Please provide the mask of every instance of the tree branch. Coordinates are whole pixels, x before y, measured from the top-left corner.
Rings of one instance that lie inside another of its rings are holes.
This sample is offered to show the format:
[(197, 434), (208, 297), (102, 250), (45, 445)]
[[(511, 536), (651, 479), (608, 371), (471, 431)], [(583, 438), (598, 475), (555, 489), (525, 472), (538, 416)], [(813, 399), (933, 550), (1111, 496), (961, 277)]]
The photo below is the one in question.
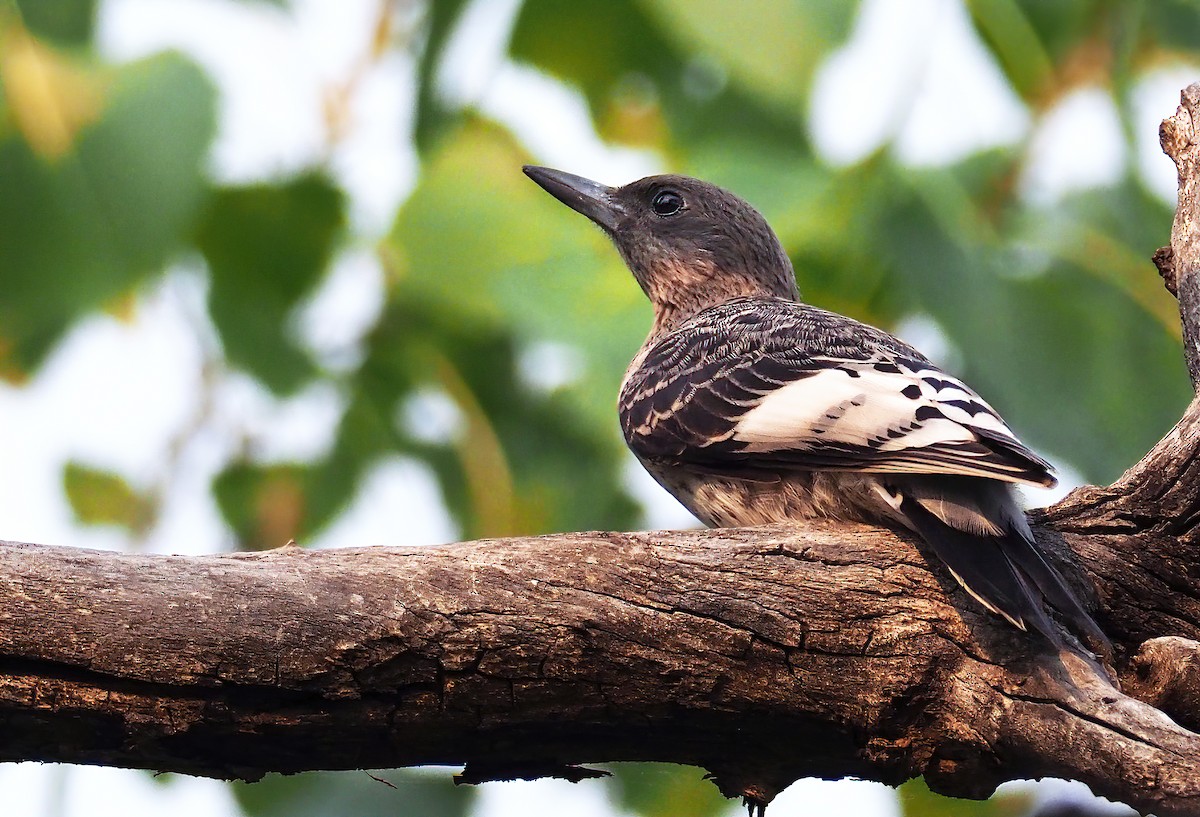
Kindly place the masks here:
[[(0, 647), (0, 718), (5, 725), (0, 759), (60, 760), (253, 778), (265, 772), (466, 762), (474, 778), (535, 775), (594, 760), (665, 760), (705, 766), (729, 792), (771, 795), (801, 775), (860, 776), (895, 783), (921, 773), (942, 791), (982, 797), (1002, 780), (1049, 775), (1085, 780), (1099, 792), (1163, 814), (1198, 813), (1200, 740), (1147, 706), (1122, 697), (1084, 666), (1030, 654), (1029, 639), (973, 607), (905, 538), (869, 528), (778, 528), (633, 534), (575, 534), (430, 547), (309, 552), (292, 546), (267, 553), (188, 558), (127, 555), (13, 544), (0, 546), (0, 587), (5, 587)], [(1112, 597), (1117, 609), (1142, 609), (1146, 596)]]
[[(1098, 793), (1160, 815), (1200, 815), (1200, 737), (1179, 724), (1200, 727), (1200, 403), (1195, 403), (1168, 436), (1113, 486), (1083, 488), (1034, 518), (1037, 534), (1114, 639), (1122, 694), (1081, 657), (1039, 653), (1033, 640), (982, 611), (905, 536), (865, 527), (811, 525), (740, 530), (570, 534), (424, 547), (310, 552), (290, 546), (271, 552), (190, 558), (118, 554), (0, 542), (0, 760), (69, 761), (254, 779), (267, 772), (465, 762), (467, 781), (554, 774), (576, 780), (591, 774), (577, 763), (659, 759), (709, 768), (723, 792), (765, 802), (799, 776), (856, 776), (895, 784), (922, 773), (938, 791), (980, 798), (1006, 779), (1052, 776), (1083, 780)], [(1198, 153), (1200, 86), (1192, 86), (1177, 116), (1163, 125), (1163, 144), (1180, 167), (1181, 195), (1165, 282), (1178, 288), (1190, 371), (1200, 372)]]
[(1171, 252), (1175, 294), (1179, 298), (1186, 360), (1193, 387), (1200, 386), (1200, 275), (1196, 274), (1200, 266), (1200, 82), (1186, 87), (1181, 95), (1181, 104), (1175, 115), (1163, 121), (1160, 127), (1160, 143), (1164, 151), (1176, 164), (1178, 176), (1178, 200), (1171, 238)]

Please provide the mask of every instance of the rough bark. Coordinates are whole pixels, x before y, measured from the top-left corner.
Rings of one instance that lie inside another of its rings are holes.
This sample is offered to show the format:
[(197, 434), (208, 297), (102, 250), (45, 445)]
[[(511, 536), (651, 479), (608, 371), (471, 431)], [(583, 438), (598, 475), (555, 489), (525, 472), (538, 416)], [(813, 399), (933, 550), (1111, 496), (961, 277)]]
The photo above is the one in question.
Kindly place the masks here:
[[(860, 777), (896, 783), (922, 773), (937, 791), (978, 797), (1009, 779), (1051, 776), (1082, 780), (1100, 794), (1161, 815), (1200, 815), (1200, 736), (1187, 729), (1200, 727), (1200, 555), (1198, 551), (1200, 406), (1197, 401), (1160, 445), (1112, 486), (1082, 488), (1035, 518), (1038, 533), (1114, 639), (1122, 694), (1083, 656), (1041, 652), (1031, 639), (977, 608), (908, 538), (866, 527), (826, 526), (620, 534), (586, 533), (423, 547), (309, 552), (292, 546), (265, 553), (186, 558), (130, 555), (0, 542), (0, 760), (70, 761), (252, 779), (271, 772), (464, 762), (466, 781), (550, 775), (589, 777), (579, 763), (622, 760), (674, 761), (706, 767), (724, 792), (763, 803), (799, 776)], [(1180, 167), (1181, 198), (1169, 253), (1159, 253), (1165, 280), (1179, 295), (1190, 372), (1200, 372), (1200, 201), (1198, 197), (1200, 86), (1191, 87), (1178, 114), (1162, 126), (1163, 145)]]
[[(1101, 793), (1162, 814), (1200, 813), (1200, 782), (1194, 772), (1200, 741), (1149, 706), (1124, 698), (1081, 661), (1031, 653), (1030, 639), (981, 612), (929, 566), (912, 542), (880, 530), (839, 526), (630, 534), (576, 534), (431, 547), (310, 552), (292, 547), (266, 553), (194, 558), (128, 555), (16, 544), (1, 545), (0, 759), (60, 760), (253, 778), (264, 772), (466, 762), (472, 779), (564, 773), (578, 761), (665, 760), (706, 766), (728, 791), (768, 797), (797, 777), (853, 775), (895, 783), (921, 773), (942, 791), (982, 797), (1002, 780), (1049, 775), (1084, 780)], [(1137, 611), (1144, 622), (1172, 612), (1130, 583), (1113, 585), (1109, 609)], [(1129, 672), (1194, 717), (1197, 698), (1134, 667)], [(1126, 575), (1128, 564), (1116, 548), (1105, 551), (1095, 576)], [(1193, 622), (1171, 631), (1196, 636)]]
[(1160, 143), (1165, 153), (1172, 158), (1178, 170), (1178, 201), (1171, 236), (1171, 251), (1175, 293), (1180, 305), (1185, 356), (1193, 387), (1200, 386), (1200, 276), (1196, 273), (1200, 265), (1200, 151), (1198, 145), (1200, 126), (1200, 82), (1187, 87), (1181, 94), (1181, 104), (1176, 115), (1163, 121), (1160, 127)]

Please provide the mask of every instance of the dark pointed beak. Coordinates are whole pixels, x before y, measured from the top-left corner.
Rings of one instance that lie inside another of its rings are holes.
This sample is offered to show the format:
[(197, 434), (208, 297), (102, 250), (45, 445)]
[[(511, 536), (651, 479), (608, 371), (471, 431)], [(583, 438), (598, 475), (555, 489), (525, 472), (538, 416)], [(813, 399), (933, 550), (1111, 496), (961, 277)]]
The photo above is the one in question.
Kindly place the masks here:
[(527, 165), (523, 169), (525, 174), (558, 200), (585, 216), (610, 233), (615, 231), (626, 211), (614, 197), (615, 189), (585, 178), (550, 168)]

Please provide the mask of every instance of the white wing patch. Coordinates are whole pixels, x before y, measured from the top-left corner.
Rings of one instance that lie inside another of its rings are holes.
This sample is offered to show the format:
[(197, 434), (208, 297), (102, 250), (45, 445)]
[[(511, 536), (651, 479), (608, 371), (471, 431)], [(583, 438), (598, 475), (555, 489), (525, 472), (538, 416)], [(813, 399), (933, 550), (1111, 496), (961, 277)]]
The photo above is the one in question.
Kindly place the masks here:
[[(979, 475), (1024, 482), (1030, 479), (1014, 474), (1012, 467), (988, 460), (988, 450), (979, 445), (976, 429), (1009, 442), (1019, 451), (1026, 450), (992, 407), (958, 379), (932, 368), (910, 368), (899, 360), (868, 361), (832, 361), (829, 368), (764, 395), (760, 403), (739, 419), (731, 438), (744, 444), (746, 452), (848, 450), (871, 452), (872, 463), (860, 469), (890, 472), (942, 472)], [(936, 455), (937, 462), (926, 462), (921, 450)]]

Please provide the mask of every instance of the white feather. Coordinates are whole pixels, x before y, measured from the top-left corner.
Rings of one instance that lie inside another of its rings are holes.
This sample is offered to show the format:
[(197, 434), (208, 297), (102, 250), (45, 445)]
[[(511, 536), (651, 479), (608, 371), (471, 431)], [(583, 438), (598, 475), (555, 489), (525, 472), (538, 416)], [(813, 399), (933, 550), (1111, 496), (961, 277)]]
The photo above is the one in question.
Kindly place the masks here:
[[(875, 451), (898, 452), (946, 443), (976, 442), (975, 428), (998, 432), (1020, 445), (1010, 429), (984, 400), (960, 381), (940, 371), (931, 369), (908, 370), (902, 367), (899, 373), (877, 370), (872, 362), (838, 362), (838, 368), (830, 368), (766, 394), (758, 405), (743, 416), (734, 428), (733, 439), (747, 444), (747, 451), (804, 449), (832, 443), (868, 448), (868, 440), (877, 440)], [(935, 407), (943, 417), (916, 418), (920, 407)], [(892, 470), (922, 470), (909, 464), (897, 464)], [(965, 402), (982, 410), (972, 410), (947, 401)]]

